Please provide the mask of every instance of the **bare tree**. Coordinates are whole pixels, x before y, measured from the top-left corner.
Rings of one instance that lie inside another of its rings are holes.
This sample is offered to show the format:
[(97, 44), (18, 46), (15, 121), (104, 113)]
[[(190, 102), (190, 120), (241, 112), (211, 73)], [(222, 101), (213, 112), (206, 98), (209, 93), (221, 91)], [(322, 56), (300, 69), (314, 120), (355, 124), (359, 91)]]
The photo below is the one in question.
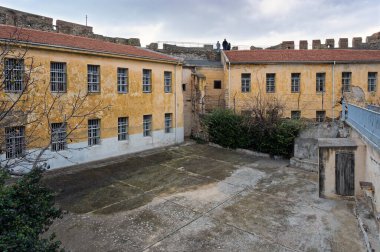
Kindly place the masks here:
[[(0, 41), (0, 127), (3, 131), (0, 135), (1, 154), (0, 159), (0, 170), (11, 171), (16, 168), (21, 167), (32, 169), (50, 159), (53, 155), (46, 155), (47, 150), (55, 151), (69, 148), (66, 142), (77, 142), (86, 136), (85, 125), (86, 119), (90, 117), (100, 117), (102, 113), (110, 107), (99, 101), (95, 103), (89, 101), (87, 91), (83, 91), (79, 87), (61, 92), (51, 92), (51, 84), (47, 76), (51, 75), (46, 70), (46, 66), (36, 62), (35, 58), (29, 53), (30, 47), (28, 40), (23, 34), (21, 28), (17, 28), (13, 33), (9, 35), (9, 39)], [(54, 155), (61, 155), (59, 151)]]

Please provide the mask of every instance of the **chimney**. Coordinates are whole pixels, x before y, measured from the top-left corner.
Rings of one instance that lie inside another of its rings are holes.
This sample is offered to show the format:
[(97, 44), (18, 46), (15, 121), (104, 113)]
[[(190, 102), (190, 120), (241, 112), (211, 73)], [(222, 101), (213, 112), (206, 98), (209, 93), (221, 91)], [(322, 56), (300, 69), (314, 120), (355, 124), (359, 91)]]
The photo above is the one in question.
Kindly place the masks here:
[(348, 38), (340, 38), (339, 41), (339, 48), (342, 49), (347, 49), (348, 47)]
[(306, 40), (300, 40), (299, 49), (306, 50), (308, 49), (308, 41)]
[(321, 49), (321, 41), (319, 40), (313, 40), (312, 43), (312, 49)]

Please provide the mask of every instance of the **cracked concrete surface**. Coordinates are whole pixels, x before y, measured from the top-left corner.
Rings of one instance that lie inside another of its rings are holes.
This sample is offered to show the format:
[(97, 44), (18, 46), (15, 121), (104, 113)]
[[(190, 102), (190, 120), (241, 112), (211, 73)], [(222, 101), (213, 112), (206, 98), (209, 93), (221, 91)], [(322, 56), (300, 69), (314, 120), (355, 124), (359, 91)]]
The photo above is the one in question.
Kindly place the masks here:
[(335, 201), (319, 198), (317, 188), (317, 174), (289, 167), (287, 161), (255, 157), (232, 151), (199, 144), (189, 144), (140, 154), (101, 163), (49, 172), (44, 182), (56, 191), (58, 204), (69, 212), (62, 219), (55, 221), (49, 232), (54, 231), (62, 242), (64, 248), (70, 251), (365, 251), (353, 212), (354, 202), (346, 201)]

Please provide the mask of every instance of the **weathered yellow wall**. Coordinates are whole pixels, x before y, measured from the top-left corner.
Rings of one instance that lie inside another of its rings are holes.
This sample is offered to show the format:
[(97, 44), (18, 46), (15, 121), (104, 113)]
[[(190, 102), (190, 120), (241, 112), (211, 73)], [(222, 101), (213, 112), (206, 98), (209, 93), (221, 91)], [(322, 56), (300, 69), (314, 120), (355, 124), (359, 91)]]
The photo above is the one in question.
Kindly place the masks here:
[[(317, 110), (326, 110), (326, 116), (332, 118), (333, 114), (332, 108), (334, 107), (334, 117), (338, 116), (341, 108), (339, 103), (341, 96), (342, 72), (352, 72), (352, 78), (351, 80), (352, 86), (358, 86), (363, 90), (367, 101), (371, 102), (379, 99), (380, 95), (379, 87), (375, 93), (371, 93), (367, 92), (368, 78), (368, 72), (380, 72), (380, 64), (336, 64), (335, 69), (335, 92), (334, 97), (335, 101), (333, 105), (333, 89), (332, 64), (294, 64), (260, 65), (235, 65), (231, 64), (231, 84), (230, 103), (232, 109), (235, 101), (235, 106), (237, 111), (244, 109), (250, 102), (250, 100), (260, 92), (266, 97), (276, 97), (286, 105), (285, 116), (290, 118), (291, 110), (301, 110), (301, 117), (314, 118)], [(324, 94), (316, 92), (316, 72), (326, 72), (326, 91)], [(251, 85), (252, 89), (250, 93), (241, 93), (241, 73), (251, 73)], [(266, 73), (276, 73), (276, 93), (266, 93)], [(301, 73), (300, 93), (291, 93), (291, 73)], [(228, 82), (229, 76), (228, 65), (225, 65), (224, 82), (228, 90)]]
[[(225, 86), (224, 77), (224, 73), (223, 68), (201, 67), (197, 67), (197, 72), (204, 74), (206, 76), (205, 97), (205, 108), (206, 110), (210, 110), (214, 109), (218, 107), (224, 107), (224, 90)], [(222, 82), (222, 84), (221, 89), (214, 89), (214, 81), (215, 81), (218, 80)]]
[[(151, 114), (153, 118), (152, 130), (164, 130), (164, 113), (173, 113), (173, 127), (183, 127), (183, 102), (181, 86), (182, 76), (182, 66), (168, 63), (138, 60), (60, 51), (37, 49), (29, 49), (28, 55), (34, 62), (35, 70), (32, 76), (38, 85), (36, 87), (34, 97), (40, 101), (46, 100), (45, 104), (49, 104), (52, 99), (50, 91), (50, 62), (65, 62), (67, 69), (67, 93), (62, 94), (61, 100), (63, 104), (69, 106), (73, 96), (79, 92), (84, 95), (87, 91), (87, 64), (100, 65), (100, 83), (101, 89), (100, 93), (90, 93), (83, 108), (82, 115), (101, 102), (102, 106), (110, 106), (109, 109), (85, 119), (77, 131), (69, 139), (68, 143), (87, 141), (87, 119), (101, 118), (101, 138), (117, 137), (117, 129), (118, 117), (129, 117), (129, 134), (137, 134), (142, 132), (143, 115)], [(117, 89), (117, 67), (128, 68), (129, 90), (128, 94), (118, 94)], [(49, 131), (46, 127), (47, 120), (42, 119), (42, 124), (36, 128), (34, 134), (39, 136), (39, 140), (33, 143), (29, 143), (29, 147), (34, 147), (46, 144), (50, 141)], [(152, 69), (152, 93), (142, 93), (142, 69)], [(172, 93), (164, 93), (164, 71), (172, 71)], [(59, 106), (55, 106), (51, 122), (62, 122), (65, 114), (60, 111)], [(73, 119), (68, 122), (69, 127), (74, 127), (81, 119)], [(30, 132), (34, 127), (32, 123), (26, 130)], [(25, 66), (29, 65), (31, 60), (25, 60)], [(44, 107), (40, 107), (40, 113)], [(48, 92), (44, 93), (47, 87)], [(68, 108), (63, 110), (68, 112)]]

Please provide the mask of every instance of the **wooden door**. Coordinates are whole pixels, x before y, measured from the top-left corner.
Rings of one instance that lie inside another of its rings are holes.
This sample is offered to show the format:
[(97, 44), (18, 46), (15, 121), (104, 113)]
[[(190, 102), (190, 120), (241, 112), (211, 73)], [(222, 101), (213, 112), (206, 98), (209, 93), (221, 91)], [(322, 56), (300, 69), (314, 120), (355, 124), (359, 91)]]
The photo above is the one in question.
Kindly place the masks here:
[(354, 159), (354, 153), (350, 152), (339, 152), (341, 153), (336, 153), (335, 160), (336, 176), (336, 192), (338, 195), (347, 196), (354, 196), (354, 184), (355, 180), (354, 175), (354, 168), (355, 164)]

